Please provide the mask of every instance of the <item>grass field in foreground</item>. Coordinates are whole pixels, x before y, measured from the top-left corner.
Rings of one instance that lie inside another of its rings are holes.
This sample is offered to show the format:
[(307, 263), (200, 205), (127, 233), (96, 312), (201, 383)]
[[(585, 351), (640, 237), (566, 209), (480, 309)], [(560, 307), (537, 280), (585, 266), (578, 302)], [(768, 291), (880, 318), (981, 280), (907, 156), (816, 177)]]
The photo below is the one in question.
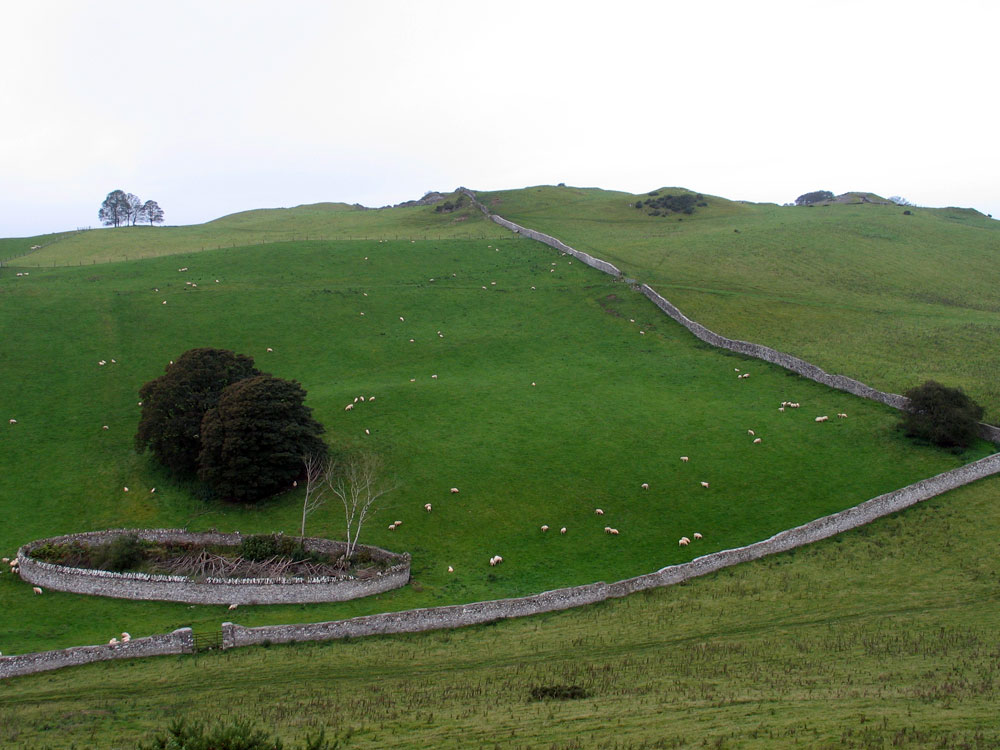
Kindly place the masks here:
[(811, 208), (739, 203), (713, 197), (692, 216), (651, 217), (629, 205), (645, 196), (591, 189), (536, 187), (479, 195), (492, 211), (513, 221), (553, 235), (567, 243), (617, 265), (626, 275), (648, 283), (692, 318), (725, 336), (761, 343), (799, 356), (830, 372), (849, 375), (882, 390), (901, 392), (930, 379), (961, 387), (986, 407), (988, 421), (1000, 422), (1000, 295), (1000, 223), (968, 209), (931, 209), (876, 205), (839, 205)]
[[(287, 739), (287, 747), (322, 725), (344, 738), (344, 748), (635, 748), (690, 747), (747, 748), (992, 748), (1000, 744), (996, 712), (1000, 682), (1000, 610), (997, 593), (1000, 480), (994, 478), (966, 487), (860, 529), (790, 553), (750, 563), (677, 586), (577, 610), (461, 630), (100, 664), (10, 680), (0, 694), (0, 744), (11, 750), (85, 748), (126, 749), (179, 715), (189, 720), (245, 718)], [(528, 697), (533, 686), (580, 684), (592, 694), (585, 700), (532, 702)]]
[[(895, 412), (766, 365), (705, 347), (628, 287), (534, 242), (487, 241), (290, 243), (86, 268), (40, 269), (26, 277), (0, 276), (0, 327), (16, 333), (2, 342), (2, 403), (0, 499), (0, 549), (6, 556), (28, 540), (64, 533), (129, 526), (296, 532), (301, 496), (293, 491), (251, 510), (202, 502), (132, 452), (138, 386), (161, 373), (167, 361), (194, 346), (219, 346), (254, 356), (262, 370), (301, 381), (332, 445), (373, 446), (402, 484), (361, 540), (413, 554), (413, 583), (402, 590), (352, 603), (240, 608), (238, 622), (247, 625), (326, 620), (372, 612), (512, 596), (600, 580), (618, 580), (723, 548), (745, 544), (966, 462), (991, 450), (985, 443), (959, 457), (912, 445), (895, 430)], [(139, 636), (187, 625), (210, 630), (231, 616), (225, 608), (124, 601), (54, 593), (32, 598), (29, 586), (8, 576), (0, 580), (0, 651), (13, 653), (105, 641), (123, 629)], [(339, 514), (331, 505), (308, 527), (311, 534), (339, 536)], [(680, 550), (677, 538), (703, 532), (704, 542)], [(359, 394), (378, 398), (347, 413), (343, 407)], [(816, 425), (815, 415), (848, 412), (849, 418)], [(542, 524), (570, 529), (566, 536), (538, 531)], [(802, 409), (778, 412), (782, 400), (800, 401)], [(494, 553), (506, 558), (499, 569), (486, 565)], [(605, 524), (621, 529), (617, 538), (602, 533)], [(385, 528), (393, 519), (405, 521), (396, 533)], [(735, 367), (753, 375), (737, 380)], [(748, 428), (764, 440), (754, 446)]]

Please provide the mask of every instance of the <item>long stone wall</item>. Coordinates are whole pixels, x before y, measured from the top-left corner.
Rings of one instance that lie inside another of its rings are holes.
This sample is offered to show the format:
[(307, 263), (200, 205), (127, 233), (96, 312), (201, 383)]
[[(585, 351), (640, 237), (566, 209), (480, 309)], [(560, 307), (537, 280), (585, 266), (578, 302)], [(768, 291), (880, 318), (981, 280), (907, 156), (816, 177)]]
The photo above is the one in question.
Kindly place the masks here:
[[(358, 546), (374, 558), (395, 564), (366, 578), (352, 576), (301, 578), (214, 579), (195, 580), (185, 576), (156, 575), (75, 568), (43, 562), (30, 556), (32, 551), (47, 543), (65, 544), (76, 543), (86, 546), (103, 545), (123, 534), (134, 534), (143, 541), (238, 546), (243, 538), (240, 534), (204, 533), (160, 529), (156, 530), (118, 530), (90, 532), (34, 541), (21, 547), (17, 554), (21, 578), (40, 587), (76, 593), (129, 599), (173, 601), (197, 604), (265, 604), (343, 601), (380, 593), (404, 586), (410, 580), (410, 555), (399, 555), (374, 547)], [(341, 553), (347, 544), (332, 540), (307, 538), (303, 543), (307, 550), (333, 554)]]
[[(645, 283), (636, 287), (662, 311), (686, 328), (699, 339), (713, 346), (736, 352), (775, 364), (822, 384), (871, 400), (880, 402), (901, 410), (905, 410), (909, 400), (901, 395), (880, 391), (854, 379), (841, 375), (833, 375), (802, 359), (759, 344), (726, 338), (687, 317), (675, 306)], [(491, 213), (487, 207), (478, 200), (473, 192), (465, 188), (459, 188), (486, 216), (496, 223), (522, 236), (526, 236), (577, 258), (588, 265), (616, 277), (621, 278), (621, 271), (611, 264), (570, 247), (556, 238), (522, 226)], [(1000, 427), (980, 422), (979, 437), (1000, 445)]]
[(1000, 454), (994, 454), (980, 460), (866, 501), (858, 505), (779, 533), (764, 541), (699, 557), (689, 562), (665, 567), (656, 572), (609, 584), (601, 582), (524, 597), (379, 614), (329, 622), (249, 628), (231, 623), (223, 623), (223, 648), (230, 648), (265, 643), (324, 640), (460, 627), (537, 614), (589, 604), (651, 588), (669, 586), (731, 566), (812, 543), (857, 527), (973, 481), (1000, 473)]
[(194, 641), (191, 628), (181, 628), (170, 633), (132, 639), (126, 643), (86, 646), (35, 653), (0, 657), (0, 679), (29, 674), (99, 661), (171, 654), (193, 653)]

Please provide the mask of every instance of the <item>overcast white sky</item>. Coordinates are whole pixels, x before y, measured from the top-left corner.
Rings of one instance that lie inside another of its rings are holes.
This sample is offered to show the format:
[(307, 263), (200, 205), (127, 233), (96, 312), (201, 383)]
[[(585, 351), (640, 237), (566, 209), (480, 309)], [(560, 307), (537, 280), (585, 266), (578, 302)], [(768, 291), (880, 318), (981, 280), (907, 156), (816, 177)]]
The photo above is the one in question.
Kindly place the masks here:
[(106, 194), (117, 187), (160, 203), (168, 224), (197, 223), (239, 210), (328, 201), (382, 205), (415, 198), (430, 190), (512, 188), (557, 182), (641, 192), (661, 186), (680, 186), (729, 198), (783, 203), (811, 190), (864, 190), (905, 197), (918, 204), (970, 206), (1000, 218), (1000, 159), (997, 154), (997, 30), (1000, 26), (1000, 3), (972, 0), (942, 2), (786, 2), (631, 0), (624, 2), (451, 2), (219, 1), (130, 3), (36, 0), (4, 4), (0, 70), (0, 236), (23, 236), (98, 224), (97, 211)]

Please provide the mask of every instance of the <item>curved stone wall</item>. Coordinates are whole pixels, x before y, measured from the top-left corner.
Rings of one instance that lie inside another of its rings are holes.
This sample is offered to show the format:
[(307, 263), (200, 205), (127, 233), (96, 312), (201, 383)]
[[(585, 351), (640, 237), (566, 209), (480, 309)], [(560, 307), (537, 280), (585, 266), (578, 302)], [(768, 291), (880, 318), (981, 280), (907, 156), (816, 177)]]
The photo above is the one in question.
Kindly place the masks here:
[[(140, 573), (122, 573), (91, 569), (74, 568), (42, 562), (31, 557), (32, 550), (46, 543), (70, 544), (75, 542), (87, 546), (106, 544), (122, 534), (135, 534), (143, 541), (190, 543), (238, 546), (243, 538), (241, 534), (201, 533), (178, 530), (127, 530), (123, 529), (75, 534), (34, 541), (21, 547), (17, 553), (21, 578), (40, 587), (76, 593), (130, 599), (171, 601), (198, 604), (268, 604), (343, 601), (385, 592), (406, 585), (410, 575), (410, 558), (408, 554), (399, 555), (374, 547), (358, 546), (376, 559), (396, 563), (366, 578), (352, 576), (303, 578), (214, 579), (195, 580), (184, 576), (153, 575)], [(307, 550), (334, 554), (343, 550), (347, 544), (331, 540), (308, 538), (303, 541)]]

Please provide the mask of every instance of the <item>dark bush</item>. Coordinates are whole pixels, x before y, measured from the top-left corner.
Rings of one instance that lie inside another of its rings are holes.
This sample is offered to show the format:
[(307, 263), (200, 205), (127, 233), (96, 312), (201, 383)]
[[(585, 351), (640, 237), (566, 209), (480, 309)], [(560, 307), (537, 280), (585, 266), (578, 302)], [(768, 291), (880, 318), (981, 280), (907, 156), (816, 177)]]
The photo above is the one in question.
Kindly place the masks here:
[(930, 379), (922, 385), (908, 391), (904, 394), (909, 400), (908, 409), (904, 412), (900, 425), (908, 436), (959, 452), (973, 443), (978, 434), (978, 424), (984, 413), (984, 409), (958, 388), (949, 388)]
[(197, 469), (197, 461), (201, 446), (199, 436), (202, 420), (206, 412), (215, 406), (223, 390), (234, 382), (261, 374), (254, 366), (253, 359), (227, 350), (211, 348), (197, 348), (186, 351), (173, 363), (167, 366), (165, 374), (143, 385), (139, 392), (142, 403), (142, 412), (135, 440), (136, 450), (141, 453), (148, 448), (161, 464), (179, 476), (193, 476)]
[(128, 571), (139, 567), (145, 558), (145, 546), (135, 534), (119, 535), (108, 544), (91, 547), (91, 567), (111, 571)]
[(250, 560), (263, 561), (279, 556), (300, 558), (304, 556), (304, 550), (297, 539), (279, 534), (253, 535), (242, 538), (240, 546), (240, 556)]
[(800, 195), (795, 201), (795, 204), (800, 206), (813, 204), (828, 200), (832, 200), (835, 196), (831, 191), (821, 190)]
[(913, 214), (914, 213), (910, 210), (905, 210), (903, 213), (903, 215), (907, 215), (908, 216)]
[[(269, 737), (264, 731), (245, 722), (236, 722), (232, 724), (221, 724), (208, 728), (198, 723), (187, 725), (182, 718), (171, 722), (165, 734), (157, 734), (150, 745), (140, 744), (140, 750), (283, 750), (284, 746), (278, 737)], [(339, 740), (330, 741), (325, 738), (325, 730), (321, 729), (315, 737), (307, 736), (302, 746), (302, 750), (336, 750), (341, 746)]]
[(567, 686), (565, 685), (551, 685), (549, 686), (537, 686), (532, 688), (530, 692), (531, 699), (538, 701), (548, 699), (569, 700), (582, 699), (590, 697), (590, 693), (583, 687), (576, 685)]
[(267, 375), (260, 375), (229, 385), (220, 396), (217, 406), (206, 413), (200, 429), (201, 449), (198, 459), (198, 477), (222, 499), (243, 502), (255, 502), (288, 488), (302, 474), (302, 455), (326, 456), (327, 449), (320, 436), (325, 430), (312, 416), (312, 410), (304, 404), (306, 393), (298, 383)]

